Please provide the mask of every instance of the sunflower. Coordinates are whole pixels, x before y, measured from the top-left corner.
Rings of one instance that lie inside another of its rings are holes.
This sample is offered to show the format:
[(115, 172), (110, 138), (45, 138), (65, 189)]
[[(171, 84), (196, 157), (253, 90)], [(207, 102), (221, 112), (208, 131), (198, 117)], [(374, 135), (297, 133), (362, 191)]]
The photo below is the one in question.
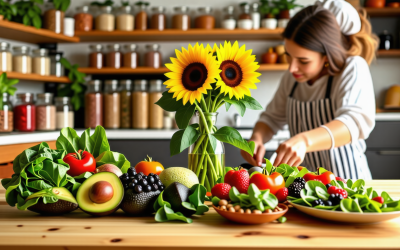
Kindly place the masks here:
[(230, 99), (234, 96), (238, 99), (244, 98), (244, 95), (251, 96), (251, 93), (249, 89), (257, 89), (255, 83), (261, 82), (258, 78), (261, 74), (255, 71), (260, 67), (255, 60), (255, 55), (251, 55), (252, 50), (246, 50), (245, 45), (239, 48), (237, 40), (232, 46), (230, 42), (225, 41), (224, 46), (216, 47), (217, 57), (220, 64), (219, 68), (221, 71), (216, 86), (221, 88), (221, 93), (228, 94)]
[(168, 93), (174, 93), (173, 97), (178, 100), (183, 99), (184, 106), (189, 100), (192, 105), (196, 100), (200, 103), (203, 94), (207, 94), (207, 90), (211, 90), (212, 88), (211, 84), (215, 82), (218, 77), (220, 72), (219, 68), (219, 64), (215, 57), (205, 49), (202, 43), (200, 46), (197, 42), (193, 48), (190, 44), (188, 50), (182, 47), (182, 52), (176, 49), (176, 54), (177, 58), (171, 58), (171, 64), (166, 64), (165, 66), (172, 71), (165, 74), (169, 79), (164, 84), (169, 88)]

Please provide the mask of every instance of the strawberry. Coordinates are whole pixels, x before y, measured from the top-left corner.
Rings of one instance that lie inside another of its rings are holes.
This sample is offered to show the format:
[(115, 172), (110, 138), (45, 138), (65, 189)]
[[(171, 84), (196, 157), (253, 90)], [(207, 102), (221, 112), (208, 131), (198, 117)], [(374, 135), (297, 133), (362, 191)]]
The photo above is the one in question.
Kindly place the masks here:
[(340, 177), (336, 177), (337, 182), (338, 181), (341, 181), (346, 184), (347, 184), (346, 180), (344, 178)]
[(221, 199), (229, 200), (229, 192), (231, 188), (231, 186), (229, 184), (225, 183), (218, 183), (220, 184), (216, 184), (211, 190), (212, 195), (215, 196), (216, 196)]
[(280, 189), (279, 189), (275, 195), (277, 198), (279, 202), (283, 202), (287, 200), (287, 197), (289, 192), (287, 188), (285, 187)]
[(382, 204), (384, 203), (384, 201), (383, 197), (379, 196), (376, 197), (372, 199), (372, 200), (376, 201)]
[(235, 171), (236, 170), (232, 170), (228, 171), (225, 175), (224, 179), (224, 183), (230, 183), (230, 179), (232, 175)]
[(339, 188), (335, 186), (331, 186), (331, 188), (330, 186), (328, 190), (327, 190), (329, 194), (334, 194), (338, 195), (340, 194), (344, 197), (342, 198), (347, 198), (348, 196), (348, 194), (346, 190)]
[[(235, 171), (231, 174), (228, 177), (228, 184), (229, 184), (236, 187), (240, 193), (247, 193), (247, 188), (248, 190), (250, 180), (249, 177), (247, 170), (243, 169), (241, 170)], [(228, 174), (230, 171), (227, 173)]]

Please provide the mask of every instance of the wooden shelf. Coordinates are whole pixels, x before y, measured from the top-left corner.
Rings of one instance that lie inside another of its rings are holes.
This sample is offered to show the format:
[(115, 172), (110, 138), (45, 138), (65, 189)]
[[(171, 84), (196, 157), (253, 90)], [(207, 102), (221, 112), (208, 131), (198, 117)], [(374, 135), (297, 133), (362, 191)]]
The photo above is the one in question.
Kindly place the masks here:
[(79, 37), (81, 42), (94, 42), (129, 41), (193, 41), (216, 40), (268, 40), (282, 40), (283, 29), (279, 28), (272, 30), (263, 28), (256, 30), (246, 30), (238, 29), (234, 30), (218, 29), (209, 30), (199, 29), (191, 29), (186, 31), (170, 29), (162, 31), (154, 30), (138, 31), (140, 30), (128, 31), (114, 31), (110, 32), (104, 31), (92, 31), (86, 32), (82, 31), (78, 31), (74, 34)]
[(386, 7), (384, 8), (365, 8), (365, 9), (370, 17), (396, 17), (396, 16), (400, 17), (400, 8), (396, 8)]
[(377, 55), (379, 57), (400, 57), (400, 49), (393, 49), (389, 50), (378, 50)]
[(70, 43), (79, 42), (79, 37), (69, 37), (62, 34), (58, 34), (49, 30), (43, 29), (37, 29), (34, 27), (21, 24), (4, 20), (0, 20), (0, 37), (2, 38), (24, 42), (37, 44), (38, 43)]
[[(24, 74), (16, 72), (6, 72), (9, 79), (15, 79), (32, 81), (45, 82), (65, 83), (70, 83), (70, 81), (67, 77), (47, 76), (43, 76), (36, 74)], [(0, 75), (2, 73), (4, 73), (0, 71)]]
[[(79, 71), (86, 74), (104, 75), (107, 74), (163, 74), (169, 72), (169, 71), (170, 70), (165, 67), (159, 68), (158, 69), (147, 67), (139, 67), (134, 69), (128, 68), (122, 68), (118, 69), (112, 68), (104, 68), (100, 69), (94, 68), (79, 68)], [(288, 69), (288, 64), (261, 64), (259, 70), (257, 71), (283, 71)]]

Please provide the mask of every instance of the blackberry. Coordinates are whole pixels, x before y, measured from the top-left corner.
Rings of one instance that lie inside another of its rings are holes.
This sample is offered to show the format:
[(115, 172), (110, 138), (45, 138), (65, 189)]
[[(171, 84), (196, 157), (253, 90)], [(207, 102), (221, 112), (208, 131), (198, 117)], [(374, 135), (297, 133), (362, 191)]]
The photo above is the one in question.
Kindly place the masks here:
[(332, 202), (332, 205), (339, 205), (341, 201), (342, 200), (344, 199), (343, 195), (339, 194), (330, 194), (329, 198), (328, 200)]
[(131, 182), (135, 184), (139, 183), (138, 182), (138, 180), (136, 179), (132, 179), (132, 181)]
[(153, 176), (148, 176), (147, 181), (151, 184), (155, 183), (155, 180)]
[(159, 190), (162, 191), (163, 191), (165, 187), (163, 186), (165, 185), (161, 185), (160, 187), (159, 185)]
[(135, 183), (131, 182), (128, 184), (128, 188), (134, 188), (135, 187)]
[(289, 197), (290, 196), (298, 198), (302, 197), (300, 195), (301, 190), (303, 189), (305, 185), (301, 184), (303, 183), (297, 182), (293, 182), (293, 183), (289, 185), (288, 189), (289, 193)]
[(148, 185), (148, 184), (147, 180), (143, 179), (142, 178), (139, 182), (140, 185), (144, 186)]
[(159, 181), (160, 179), (158, 175), (155, 175), (153, 176), (155, 180)]
[(142, 193), (143, 191), (143, 189), (141, 185), (136, 185), (134, 189), (136, 193)]
[(158, 185), (156, 184), (152, 184), (151, 187), (152, 187), (152, 191), (157, 191), (158, 189)]
[(318, 199), (316, 200), (311, 203), (313, 207), (320, 205), (321, 206), (325, 206), (324, 200), (320, 199)]
[(131, 176), (137, 175), (136, 174), (136, 169), (133, 167), (132, 167), (128, 169), (127, 173)]
[(159, 181), (156, 183), (158, 186), (162, 186), (163, 185), (161, 181)]
[(332, 185), (333, 184), (331, 184), (327, 184), (325, 185), (328, 190)]
[(325, 206), (332, 206), (333, 205), (332, 201), (328, 200), (326, 201), (324, 201)]
[(300, 183), (302, 186), (302, 190), (304, 188), (306, 183), (305, 179), (301, 177), (297, 177), (293, 182), (294, 183)]
[(152, 189), (153, 188), (149, 185), (145, 185), (147, 186), (144, 186), (144, 191), (146, 192), (150, 192)]
[(129, 188), (128, 184), (123, 184), (123, 186), (125, 190)]

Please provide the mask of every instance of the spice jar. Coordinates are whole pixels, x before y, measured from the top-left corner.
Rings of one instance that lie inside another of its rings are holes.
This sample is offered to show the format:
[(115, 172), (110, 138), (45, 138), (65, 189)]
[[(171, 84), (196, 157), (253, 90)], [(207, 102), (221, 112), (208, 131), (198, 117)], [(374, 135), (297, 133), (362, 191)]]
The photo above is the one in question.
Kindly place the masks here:
[(100, 15), (97, 16), (95, 20), (95, 26), (96, 30), (107, 31), (114, 31), (115, 25), (115, 17), (112, 13), (112, 7), (110, 6), (104, 6), (100, 8)]
[(107, 54), (106, 61), (107, 68), (108, 67), (116, 68), (117, 69), (122, 67), (122, 52), (120, 51), (120, 47), (122, 47), (118, 44), (114, 44), (112, 45), (108, 45), (108, 47), (107, 47), (109, 51)]
[(89, 55), (89, 67), (100, 69), (105, 65), (105, 56), (103, 52), (103, 45), (99, 44), (95, 44), (97, 45), (90, 45), (89, 47), (92, 52)]
[(36, 49), (32, 51), (32, 73), (38, 74), (41, 75), (46, 76), (50, 75), (50, 59), (48, 55), (48, 50), (43, 48), (41, 49)]
[(174, 10), (176, 13), (172, 18), (172, 29), (186, 30), (190, 29), (191, 24), (191, 20), (189, 14), (188, 16), (189, 8), (186, 6), (178, 6), (180, 7), (175, 7)]
[(17, 99), (16, 104), (14, 108), (14, 122), (15, 130), (17, 131), (26, 132), (30, 132), (35, 131), (36, 127), (36, 110), (33, 99), (33, 94), (29, 93), (20, 93), (16, 95)]
[(58, 34), (63, 33), (64, 29), (64, 18), (65, 14), (63, 11), (55, 9), (54, 4), (53, 7), (45, 12), (43, 16), (43, 28), (46, 29), (50, 30)]
[(157, 44), (152, 44), (150, 45), (146, 45), (146, 47), (148, 51), (145, 55), (145, 66), (148, 67), (156, 68), (160, 68), (162, 64), (162, 56), (160, 52), (159, 51), (160, 46)]
[(75, 21), (75, 31), (91, 31), (93, 28), (93, 17), (89, 12), (89, 6), (83, 6), (76, 8), (77, 14), (76, 13), (74, 17)]
[(50, 55), (50, 65), (51, 63), (50, 70), (50, 74), (59, 77), (64, 76), (64, 68), (60, 61), (62, 57), (63, 53), (64, 52), (51, 52)]
[(261, 13), (260, 15), (259, 8), (259, 4), (257, 3), (253, 3), (252, 5), (251, 18), (253, 22), (253, 29), (259, 29), (260, 27)]
[(115, 129), (120, 127), (120, 94), (118, 91), (118, 81), (116, 80), (106, 80), (105, 82), (104, 95), (104, 127), (106, 128)]
[(166, 15), (164, 14), (165, 10), (165, 7), (161, 6), (157, 6), (159, 7), (154, 7), (151, 9), (154, 14), (152, 16), (150, 22), (150, 29), (156, 29), (161, 31), (165, 29), (166, 27)]
[(123, 58), (123, 67), (133, 68), (137, 68), (139, 65), (139, 55), (136, 50), (137, 49), (137, 45), (135, 44), (130, 44), (124, 46), (126, 52), (124, 53)]
[(386, 30), (384, 30), (379, 36), (380, 43), (379, 48), (379, 49), (384, 50), (388, 50), (393, 49), (393, 36)]
[(241, 7), (242, 12), (240, 16), (239, 17), (238, 24), (238, 28), (241, 29), (249, 30), (252, 29), (253, 25), (252, 16), (251, 18), (250, 11), (250, 5), (246, 3), (244, 4), (242, 4)]
[(211, 15), (212, 9), (211, 7), (201, 7), (197, 9), (200, 13), (200, 17), (199, 15), (195, 20), (195, 28), (202, 29), (214, 29), (215, 27), (215, 17)]
[(3, 94), (0, 98), (2, 98), (2, 102), (0, 104), (0, 132), (9, 132), (13, 131), (13, 108), (11, 103), (10, 96), (8, 93), (3, 93)]
[(53, 104), (53, 94), (51, 93), (44, 93), (42, 94), (37, 94), (36, 113), (36, 129), (39, 131), (46, 131), (55, 130), (56, 128), (56, 109), (54, 105)]
[(223, 20), (222, 21), (222, 25), (221, 25), (223, 29), (234, 30), (236, 26), (236, 21), (233, 14), (234, 12), (234, 6), (227, 6), (224, 10), (226, 13)]
[(70, 99), (69, 97), (56, 97), (55, 99), (56, 113), (56, 129), (60, 130), (63, 128), (67, 127), (74, 128), (74, 113), (73, 108), (71, 104)]
[(135, 80), (134, 83), (134, 89), (132, 95), (132, 126), (133, 128), (142, 129), (147, 129), (149, 124), (148, 125), (149, 105), (149, 96), (147, 90), (147, 80)]
[(13, 61), (13, 65), (12, 67), (14, 72), (25, 73), (23, 74), (28, 74), (32, 72), (32, 59), (29, 52), (30, 52), (30, 48), (26, 46), (15, 46), (17, 47), (13, 47), (14, 52)]
[(147, 30), (147, 15), (146, 11), (147, 5), (143, 3), (137, 6), (139, 6), (139, 11), (136, 16), (135, 19), (135, 29), (138, 30)]
[(121, 86), (120, 97), (120, 112), (121, 110), (120, 117), (120, 122), (121, 128), (131, 128), (131, 121), (132, 111), (131, 113), (132, 105), (132, 81), (128, 79), (126, 80), (121, 80), (120, 82)]
[(132, 13), (132, 7), (130, 6), (121, 6), (118, 15), (116, 19), (116, 28), (117, 30), (126, 31), (132, 31), (134, 28), (134, 16)]
[(0, 71), (4, 71), (2, 72), (8, 71), (12, 71), (12, 54), (10, 48), (10, 44), (6, 42), (1, 42), (0, 45)]
[(99, 80), (92, 80), (88, 82), (87, 87), (87, 92), (85, 95), (85, 128), (96, 128), (97, 125), (103, 126), (103, 96), (101, 92), (101, 81)]
[(162, 80), (150, 80), (149, 99), (149, 128), (156, 129), (162, 129), (163, 127), (164, 114), (163, 109), (159, 106), (155, 104), (162, 96), (162, 90), (163, 84)]

